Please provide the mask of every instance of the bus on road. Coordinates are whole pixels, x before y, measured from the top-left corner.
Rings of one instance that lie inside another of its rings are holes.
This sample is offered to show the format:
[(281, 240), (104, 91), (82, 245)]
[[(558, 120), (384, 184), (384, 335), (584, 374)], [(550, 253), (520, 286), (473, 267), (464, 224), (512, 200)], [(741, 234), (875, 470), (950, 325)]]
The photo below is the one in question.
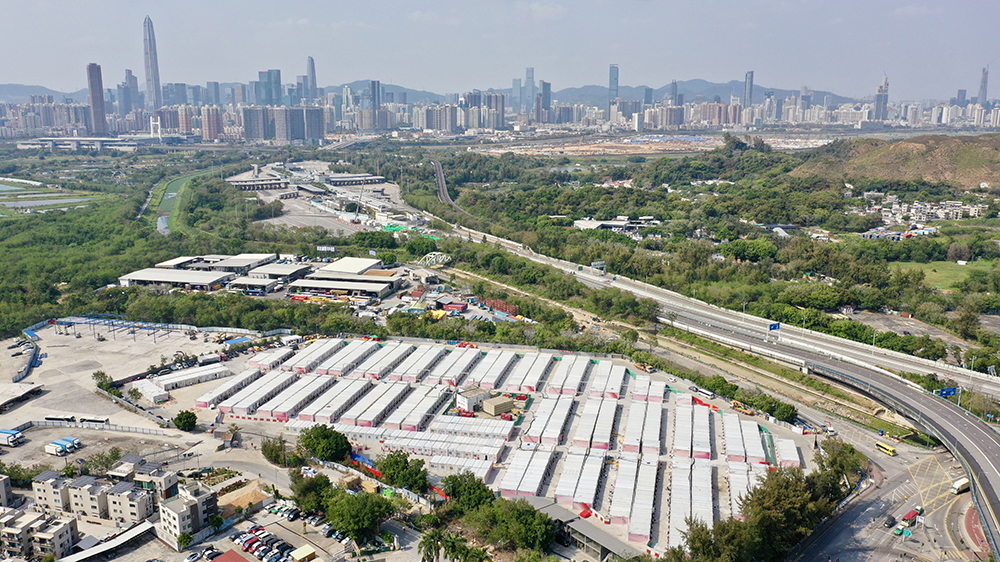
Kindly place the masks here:
[(875, 448), (879, 451), (890, 456), (896, 456), (897, 454), (896, 449), (893, 447), (888, 445), (881, 442), (875, 442)]

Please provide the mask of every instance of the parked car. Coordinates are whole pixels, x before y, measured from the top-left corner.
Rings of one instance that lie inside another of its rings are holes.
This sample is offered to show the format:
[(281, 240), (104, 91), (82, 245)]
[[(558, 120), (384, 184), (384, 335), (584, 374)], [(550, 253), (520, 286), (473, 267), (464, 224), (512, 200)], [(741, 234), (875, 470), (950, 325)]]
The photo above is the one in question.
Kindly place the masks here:
[(213, 551), (209, 553), (206, 560), (210, 562), (223, 554), (224, 553), (218, 550), (213, 550)]
[(294, 521), (298, 519), (300, 513), (298, 509), (292, 509), (287, 515), (287, 520), (291, 522), (292, 521)]
[(890, 515), (885, 519), (883, 523), (884, 527), (889, 528), (891, 528), (896, 525), (896, 520), (894, 516)]
[(198, 552), (193, 552), (185, 558), (185, 562), (196, 562), (200, 557), (200, 553)]

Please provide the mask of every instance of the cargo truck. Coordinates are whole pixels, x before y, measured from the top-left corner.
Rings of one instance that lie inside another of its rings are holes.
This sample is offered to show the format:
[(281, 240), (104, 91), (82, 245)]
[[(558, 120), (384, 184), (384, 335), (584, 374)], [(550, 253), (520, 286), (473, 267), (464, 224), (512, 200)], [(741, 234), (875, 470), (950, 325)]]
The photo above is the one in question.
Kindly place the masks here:
[(970, 485), (970, 480), (965, 477), (959, 479), (954, 482), (951, 489), (951, 493), (956, 495), (961, 493), (969, 489)]
[(63, 440), (72, 444), (74, 449), (80, 449), (82, 445), (81, 440), (75, 437), (66, 437), (62, 438), (62, 442)]
[(76, 447), (71, 441), (67, 441), (63, 439), (59, 439), (54, 441), (53, 443), (63, 446), (66, 452), (70, 452), (74, 451)]
[(0, 430), (0, 445), (12, 447), (15, 447), (19, 445), (24, 441), (24, 437), (21, 432), (14, 430), (8, 430)]
[(56, 443), (52, 443), (45, 445), (44, 449), (45, 453), (57, 456), (62, 456), (66, 454), (66, 450), (64, 446), (60, 444)]

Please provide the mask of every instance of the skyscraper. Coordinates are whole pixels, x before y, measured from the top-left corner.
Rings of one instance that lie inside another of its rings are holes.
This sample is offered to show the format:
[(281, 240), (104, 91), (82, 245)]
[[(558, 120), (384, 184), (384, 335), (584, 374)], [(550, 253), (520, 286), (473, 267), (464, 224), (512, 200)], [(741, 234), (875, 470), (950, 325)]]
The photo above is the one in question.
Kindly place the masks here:
[(516, 78), (512, 80), (511, 96), (510, 105), (514, 113), (519, 113), (523, 112), (521, 93), (522, 89), (522, 80)]
[(744, 93), (742, 104), (745, 107), (750, 107), (752, 104), (753, 91), (754, 71), (751, 70), (746, 72), (745, 76)]
[(653, 106), (653, 89), (649, 87), (644, 87), (644, 98), (643, 102), (645, 106), (646, 105)]
[(153, 25), (149, 15), (144, 19), (144, 48), (145, 68), (146, 90), (147, 103), (151, 109), (159, 109), (162, 105), (162, 98), (155, 37)]
[(609, 70), (609, 90), (608, 107), (610, 108), (611, 105), (618, 96), (619, 76), (619, 69), (617, 64), (611, 64)]
[(668, 98), (670, 106), (678, 106), (682, 104), (678, 102), (678, 88), (676, 79), (671, 81), (668, 92)]
[(887, 76), (884, 76), (882, 85), (878, 87), (875, 99), (875, 104), (873, 118), (874, 121), (884, 121), (888, 119), (888, 114), (887, 105), (889, 85)]
[(317, 82), (316, 77), (314, 58), (310, 56), (307, 59), (307, 74), (309, 91), (303, 96), (305, 100), (312, 102), (317, 98), (318, 94)]
[(549, 111), (551, 108), (551, 84), (545, 81), (539, 81), (541, 89), (541, 108), (546, 111)]
[(87, 68), (89, 95), (89, 102), (91, 113), (91, 134), (103, 136), (107, 134), (107, 127), (105, 114), (104, 93), (103, 82), (100, 64), (90, 63)]
[(369, 81), (369, 88), (371, 97), (372, 105), (372, 110), (378, 110), (381, 106), (382, 101), (381, 97), (381, 93), (382, 89), (381, 86), (380, 81), (374, 80)]
[(139, 98), (138, 93), (137, 79), (130, 70), (126, 68), (124, 81), (117, 86), (118, 94), (118, 107), (117, 116), (124, 117), (139, 106), (138, 102)]
[(532, 108), (535, 101), (536, 91), (536, 86), (534, 80), (534, 67), (526, 67), (526, 75), (522, 97), (523, 103), (527, 109)]
[(978, 104), (985, 108), (990, 107), (987, 105), (988, 101), (987, 95), (988, 77), (988, 67), (984, 67), (982, 71), (981, 81), (979, 89), (978, 100)]

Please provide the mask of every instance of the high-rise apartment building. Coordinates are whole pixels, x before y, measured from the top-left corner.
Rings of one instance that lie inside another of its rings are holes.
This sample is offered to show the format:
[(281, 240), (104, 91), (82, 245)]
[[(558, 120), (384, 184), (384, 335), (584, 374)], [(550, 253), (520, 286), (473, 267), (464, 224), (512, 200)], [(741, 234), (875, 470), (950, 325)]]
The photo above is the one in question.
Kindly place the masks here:
[(105, 112), (103, 81), (100, 64), (90, 63), (87, 67), (89, 98), (89, 104), (91, 112), (91, 134), (96, 135), (107, 135), (107, 128)]
[(137, 81), (137, 77), (132, 74), (131, 70), (126, 69), (124, 81), (117, 86), (118, 98), (118, 102), (117, 115), (122, 118), (129, 114), (133, 109), (139, 108), (139, 95)]
[(309, 56), (307, 59), (307, 63), (308, 91), (303, 97), (306, 101), (311, 102), (315, 101), (318, 96), (318, 90), (316, 76), (315, 65), (313, 57)]
[(521, 79), (516, 78), (512, 80), (512, 82), (510, 105), (514, 113), (519, 113), (523, 112), (523, 105), (521, 95), (522, 87), (522, 83)]
[(201, 135), (203, 141), (214, 141), (219, 139), (223, 132), (222, 110), (216, 105), (207, 105), (201, 108)]
[(746, 71), (745, 77), (744, 90), (744, 96), (742, 101), (742, 105), (749, 108), (752, 104), (753, 93), (754, 71)]
[(678, 102), (678, 88), (676, 80), (672, 80), (668, 90), (668, 104), (672, 106), (678, 106), (683, 104)]
[(144, 21), (144, 57), (145, 63), (146, 97), (147, 104), (150, 109), (159, 109), (162, 105), (161, 88), (155, 37), (153, 23), (148, 15)]
[(888, 77), (884, 75), (882, 85), (878, 87), (875, 99), (875, 103), (873, 117), (873, 121), (886, 121), (888, 118), (888, 94), (889, 88)]
[(221, 105), (223, 101), (221, 97), (220, 82), (211, 81), (206, 83), (205, 91), (206, 90), (205, 95), (202, 100), (205, 105)]
[(982, 70), (981, 81), (977, 100), (978, 104), (988, 109), (988, 67), (984, 67)]
[(609, 70), (609, 89), (608, 106), (609, 108), (616, 98), (618, 98), (619, 80), (619, 68), (617, 64), (611, 64)]

